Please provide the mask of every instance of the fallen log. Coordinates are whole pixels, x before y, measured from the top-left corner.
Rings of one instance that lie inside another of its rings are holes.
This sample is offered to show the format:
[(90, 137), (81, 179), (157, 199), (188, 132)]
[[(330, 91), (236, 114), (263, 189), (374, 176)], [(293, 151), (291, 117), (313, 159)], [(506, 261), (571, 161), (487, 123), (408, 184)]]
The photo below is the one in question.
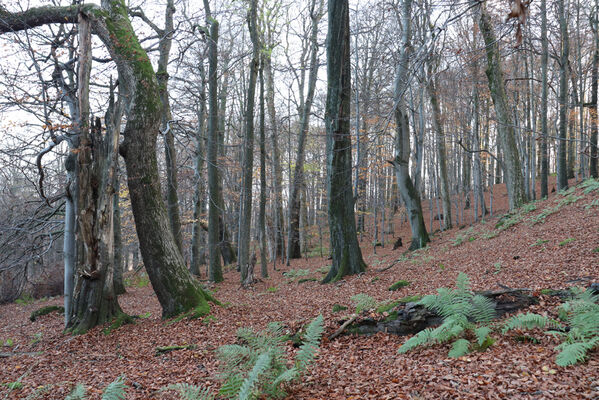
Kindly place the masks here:
[[(389, 311), (389, 315), (397, 315), (397, 317), (391, 320), (388, 319), (381, 321), (371, 318), (364, 319), (346, 328), (348, 324), (343, 327), (349, 331), (361, 334), (374, 334), (378, 332), (392, 333), (403, 336), (415, 334), (429, 327), (442, 324), (442, 317), (421, 305), (413, 302), (404, 304), (400, 304)], [(505, 289), (497, 291), (493, 291), (475, 292), (491, 299), (495, 302), (496, 317), (499, 318), (504, 315), (527, 307), (538, 302), (538, 298), (529, 289)]]

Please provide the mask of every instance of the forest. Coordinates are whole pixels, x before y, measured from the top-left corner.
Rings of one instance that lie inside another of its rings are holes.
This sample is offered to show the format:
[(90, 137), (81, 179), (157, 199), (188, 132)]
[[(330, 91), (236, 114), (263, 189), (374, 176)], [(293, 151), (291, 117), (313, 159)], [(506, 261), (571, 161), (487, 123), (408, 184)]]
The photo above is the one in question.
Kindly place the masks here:
[(599, 195), (597, 98), (599, 67), (599, 0), (201, 0), (100, 0), (100, 4), (61, 0), (22, 2), (0, 1), (0, 127), (0, 398), (13, 399), (275, 399), (599, 398)]

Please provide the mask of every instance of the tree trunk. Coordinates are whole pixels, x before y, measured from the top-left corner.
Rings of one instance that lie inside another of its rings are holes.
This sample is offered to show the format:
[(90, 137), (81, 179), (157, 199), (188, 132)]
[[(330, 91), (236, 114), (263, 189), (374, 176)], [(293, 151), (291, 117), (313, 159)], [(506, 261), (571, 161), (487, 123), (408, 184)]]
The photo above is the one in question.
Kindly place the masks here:
[[(195, 275), (200, 276), (200, 265), (202, 261), (201, 241), (202, 231), (200, 219), (204, 209), (205, 187), (204, 177), (202, 176), (204, 167), (205, 147), (205, 124), (206, 104), (205, 73), (203, 60), (200, 60), (199, 67), (201, 84), (199, 109), (197, 111), (198, 123), (196, 131), (195, 172), (195, 189), (194, 194), (193, 217), (194, 221), (192, 230), (191, 251), (190, 272)], [(214, 227), (218, 230), (218, 223)]]
[(541, 198), (548, 197), (549, 158), (548, 149), (548, 123), (547, 119), (548, 107), (548, 54), (547, 21), (546, 0), (541, 0), (541, 18), (542, 16), (541, 33), (542, 50), (541, 55), (541, 79), (542, 83), (541, 104), (541, 175)]
[(449, 181), (447, 173), (446, 151), (445, 142), (445, 136), (439, 103), (438, 101), (437, 92), (435, 81), (436, 77), (432, 76), (432, 68), (429, 64), (429, 75), (426, 85), (431, 104), (433, 126), (435, 133), (438, 162), (439, 169), (440, 187), (443, 209), (443, 229), (452, 229), (451, 202), (449, 187)]
[(508, 193), (509, 206), (510, 210), (516, 209), (527, 201), (524, 186), (518, 151), (515, 139), (514, 125), (510, 113), (510, 109), (506, 94), (503, 73), (501, 65), (501, 57), (499, 45), (492, 26), (490, 17), (485, 8), (485, 4), (476, 3), (478, 12), (480, 30), (485, 42), (487, 57), (487, 68), (486, 72), (488, 79), (490, 93), (494, 103), (497, 121), (498, 139), (498, 144), (502, 151), (503, 157), (503, 172)]
[(599, 156), (598, 147), (598, 114), (597, 110), (598, 106), (598, 86), (599, 64), (599, 0), (595, 0), (595, 15), (594, 38), (594, 52), (592, 68), (591, 87), (591, 93), (590, 116), (591, 123), (590, 146), (590, 176), (596, 179), (599, 178), (598, 160)]
[(352, 173), (350, 119), (351, 76), (349, 7), (348, 0), (329, 0), (328, 9), (329, 23), (327, 41), (327, 81), (328, 85), (325, 117), (327, 141), (327, 186), (329, 226), (332, 257), (332, 267), (323, 282), (336, 281), (347, 275), (365, 271), (366, 266), (363, 260), (356, 234), (353, 193), (352, 192)]
[(158, 81), (160, 98), (162, 103), (161, 119), (161, 130), (164, 135), (165, 157), (167, 180), (167, 194), (166, 192), (168, 216), (178, 250), (182, 253), (182, 236), (178, 196), (177, 166), (176, 155), (176, 151), (173, 131), (169, 124), (172, 119), (168, 89), (169, 74), (167, 70), (169, 61), (172, 42), (172, 37), (174, 29), (173, 20), (173, 15), (175, 11), (173, 0), (168, 0), (165, 12), (165, 29), (157, 32), (160, 37), (158, 66), (156, 74)]
[(260, 256), (261, 274), (262, 278), (267, 278), (268, 274), (266, 254), (266, 229), (265, 225), (266, 192), (266, 160), (265, 137), (265, 109), (264, 86), (264, 79), (263, 72), (265, 63), (261, 62), (259, 72), (259, 91), (260, 111), (259, 122), (260, 169), (260, 192), (259, 215), (258, 219), (259, 225)]
[[(300, 225), (300, 220), (301, 192), (304, 182), (305, 142), (309, 126), (311, 110), (317, 79), (319, 65), (318, 56), (318, 26), (321, 16), (321, 7), (316, 11), (315, 6), (316, 0), (312, 0), (311, 11), (312, 28), (310, 39), (311, 56), (308, 83), (308, 91), (305, 98), (302, 102), (300, 127), (298, 139), (298, 149), (293, 178), (293, 182), (290, 189), (289, 205), (288, 246), (287, 251), (290, 259), (301, 258), (301, 245), (299, 229)], [(302, 92), (299, 96), (303, 96)]]
[(269, 118), (269, 123), (271, 132), (273, 175), (273, 189), (274, 193), (273, 200), (273, 210), (275, 227), (274, 228), (274, 246), (276, 255), (284, 261), (286, 248), (284, 241), (284, 222), (282, 202), (282, 170), (280, 160), (280, 151), (278, 141), (278, 128), (274, 98), (274, 80), (271, 56), (270, 52), (266, 52), (264, 56), (264, 65), (266, 77), (266, 102)]
[(213, 282), (222, 282), (223, 276), (220, 256), (221, 252), (220, 242), (222, 193), (220, 189), (220, 179), (218, 167), (218, 130), (219, 126), (218, 87), (218, 45), (219, 23), (211, 15), (208, 0), (203, 0), (206, 14), (206, 21), (210, 26), (209, 48), (208, 55), (209, 60), (208, 83), (208, 93), (209, 109), (207, 143), (207, 165), (209, 200), (208, 231), (209, 265), (208, 279)]
[(424, 247), (430, 240), (424, 222), (419, 194), (415, 188), (409, 174), (410, 140), (410, 135), (408, 115), (404, 98), (408, 87), (408, 76), (411, 28), (411, 16), (412, 0), (403, 0), (401, 17), (403, 29), (400, 45), (400, 51), (394, 86), (394, 114), (396, 126), (395, 149), (396, 154), (392, 163), (395, 170), (397, 185), (409, 219), (412, 233), (412, 239), (409, 249), (414, 250)]
[(238, 261), (241, 272), (241, 282), (246, 286), (249, 275), (248, 268), (250, 261), (249, 254), (251, 218), (252, 200), (253, 163), (254, 145), (254, 114), (255, 92), (258, 70), (260, 46), (257, 27), (257, 0), (251, 0), (248, 23), (251, 40), (253, 45), (246, 102), (245, 115), (245, 130), (242, 175), (243, 173), (243, 183), (241, 197), (241, 208), (239, 216), (240, 220), (239, 226), (240, 228), (238, 246)]
[(78, 92), (80, 116), (79, 148), (77, 154), (79, 188), (77, 202), (77, 235), (82, 251), (77, 254), (78, 261), (75, 276), (71, 316), (67, 328), (75, 334), (83, 333), (95, 326), (105, 323), (121, 312), (113, 286), (114, 243), (113, 222), (113, 201), (118, 141), (118, 135), (112, 130), (107, 130), (106, 135), (102, 137), (99, 117), (90, 130), (89, 91), (89, 83), (91, 71), (91, 26), (89, 18), (82, 13), (79, 17), (79, 51)]
[(568, 106), (567, 102), (568, 94), (568, 78), (567, 76), (568, 66), (569, 44), (568, 39), (566, 15), (564, 0), (558, 0), (558, 8), (561, 38), (560, 69), (559, 78), (560, 82), (559, 99), (559, 135), (558, 148), (557, 171), (557, 190), (559, 191), (568, 189), (567, 162), (567, 140), (568, 120), (567, 122)]
[(159, 90), (155, 74), (146, 53), (139, 43), (127, 15), (127, 10), (122, 0), (104, 0), (102, 3), (104, 10), (105, 25), (101, 19), (96, 20), (95, 31), (106, 45), (117, 65), (121, 90), (129, 101), (123, 142), (120, 149), (126, 163), (129, 190), (134, 218), (144, 264), (163, 311), (164, 318), (194, 309), (197, 316), (209, 312), (208, 300), (213, 300), (189, 274), (170, 228), (166, 208), (162, 200), (160, 182), (156, 154), (156, 140), (159, 129), (162, 104), (158, 95)]

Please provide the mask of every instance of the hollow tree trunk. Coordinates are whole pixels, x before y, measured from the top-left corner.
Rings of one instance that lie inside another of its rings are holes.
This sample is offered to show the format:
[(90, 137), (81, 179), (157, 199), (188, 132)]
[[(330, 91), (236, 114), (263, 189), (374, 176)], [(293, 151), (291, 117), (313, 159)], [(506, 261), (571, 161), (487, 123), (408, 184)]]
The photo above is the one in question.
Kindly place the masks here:
[(90, 130), (89, 84), (91, 69), (91, 26), (89, 18), (82, 13), (79, 16), (79, 69), (78, 73), (79, 83), (78, 91), (80, 118), (79, 148), (77, 154), (78, 173), (77, 224), (77, 236), (81, 250), (77, 255), (71, 316), (67, 329), (76, 334), (83, 333), (95, 326), (105, 323), (121, 312), (113, 286), (114, 243), (113, 220), (113, 201), (118, 141), (118, 134), (111, 130), (107, 130), (106, 135), (102, 136), (99, 117)]

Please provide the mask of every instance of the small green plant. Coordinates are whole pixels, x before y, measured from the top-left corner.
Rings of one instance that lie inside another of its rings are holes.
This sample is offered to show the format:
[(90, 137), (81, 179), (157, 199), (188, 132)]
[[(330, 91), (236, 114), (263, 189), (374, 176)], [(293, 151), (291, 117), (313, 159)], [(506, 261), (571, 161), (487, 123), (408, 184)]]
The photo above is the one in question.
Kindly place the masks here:
[(298, 269), (296, 270), (292, 269), (283, 273), (286, 277), (291, 279), (292, 280), (296, 280), (294, 279), (307, 276), (312, 272), (308, 269)]
[(209, 325), (217, 321), (217, 317), (216, 317), (213, 315), (208, 315), (202, 319), (202, 323), (205, 325)]
[(599, 180), (591, 178), (584, 180), (580, 185), (583, 189), (584, 187), (584, 194), (588, 194), (594, 191), (599, 191)]
[(135, 318), (121, 311), (112, 321), (110, 325), (102, 331), (106, 335), (108, 335), (114, 331), (127, 324), (135, 324)]
[(383, 302), (378, 305), (376, 309), (376, 313), (382, 314), (390, 311), (398, 305), (400, 304), (400, 300), (392, 300), (384, 302)]
[(593, 207), (599, 207), (599, 199), (594, 199), (596, 200), (593, 200), (589, 203), (585, 205), (585, 209), (588, 210), (592, 208)]
[(423, 296), (419, 295), (410, 295), (412, 296), (407, 296), (402, 298), (398, 300), (398, 302), (403, 304), (410, 303), (415, 303), (421, 300)]
[(32, 345), (34, 345), (40, 342), (43, 336), (43, 334), (42, 332), (38, 332), (34, 334), (32, 339), (29, 344)]
[(138, 316), (141, 319), (145, 319), (149, 318), (152, 314), (151, 312), (147, 312)]
[(161, 389), (161, 391), (175, 391), (179, 395), (181, 400), (214, 400), (215, 398), (210, 389), (185, 383), (178, 383), (169, 385)]
[(542, 245), (548, 243), (548, 240), (542, 239), (538, 239), (535, 243), (531, 245), (531, 247), (536, 246)]
[(501, 262), (497, 262), (495, 263), (494, 264), (494, 274), (499, 274), (501, 272), (502, 266)]
[(266, 292), (271, 293), (275, 293), (279, 290), (278, 287), (274, 286), (272, 287), (268, 287), (266, 290)]
[(598, 247), (594, 249), (591, 251), (594, 253), (599, 253), (599, 247)]
[(328, 273), (331, 267), (330, 265), (326, 265), (328, 266), (324, 266), (317, 269), (316, 272), (318, 272), (324, 275)]
[(3, 383), (2, 386), (6, 387), (10, 390), (19, 390), (23, 388), (23, 384), (19, 381), (13, 381), (15, 382), (11, 382)]
[(409, 285), (410, 283), (409, 281), (405, 280), (399, 280), (391, 285), (388, 289), (390, 291), (396, 291), (400, 289)]
[(380, 277), (376, 276), (378, 277), (373, 277), (370, 282), (373, 283), (374, 283), (380, 280)]
[(322, 315), (318, 315), (306, 328), (300, 348), (296, 355), (293, 366), (288, 368), (283, 344), (288, 338), (282, 334), (282, 326), (277, 323), (270, 324), (266, 330), (258, 333), (246, 328), (239, 329), (237, 335), (242, 344), (220, 346), (218, 352), (224, 371), (222, 375), (224, 382), (219, 392), (221, 396), (231, 399), (236, 398), (241, 400), (264, 397), (269, 398), (284, 397), (287, 393), (280, 387), (282, 383), (297, 379), (304, 373), (314, 360), (324, 329)]
[(576, 240), (575, 238), (569, 238), (565, 240), (560, 242), (559, 245), (560, 246), (564, 246)]
[(457, 235), (455, 238), (451, 239), (452, 242), (452, 246), (456, 247), (461, 245), (464, 241), (465, 240), (465, 236), (461, 235)]
[(22, 294), (19, 298), (15, 300), (15, 303), (21, 305), (28, 305), (34, 303), (35, 299), (29, 294), (25, 293), (26, 294)]
[(14, 344), (14, 340), (10, 338), (6, 339), (3, 343), (3, 346), (8, 347), (12, 347)]
[[(456, 289), (439, 288), (436, 295), (428, 295), (422, 298), (418, 303), (440, 315), (443, 319), (443, 323), (437, 328), (428, 328), (418, 333), (408, 340), (399, 348), (398, 353), (405, 353), (419, 346), (437, 343), (444, 343), (456, 339), (449, 353), (449, 357), (457, 358), (466, 354), (473, 348), (483, 350), (490, 346), (495, 341), (490, 337), (491, 329), (487, 324), (495, 317), (494, 303), (489, 299), (481, 295), (476, 295), (472, 292), (468, 276), (464, 273), (460, 273), (457, 279)], [(474, 347), (464, 336), (467, 332), (471, 332), (476, 339)], [(483, 324), (477, 327), (476, 323)]]
[[(124, 383), (126, 378), (124, 376), (120, 376), (104, 388), (102, 395), (102, 400), (124, 400), (126, 395), (125, 391), (128, 386)], [(82, 400), (87, 398), (86, 389), (80, 382), (75, 387), (71, 392), (64, 400)]]
[(568, 329), (559, 322), (542, 315), (531, 313), (516, 315), (506, 321), (502, 330), (504, 334), (513, 329), (532, 329), (536, 328), (549, 329), (549, 333), (562, 337), (564, 341), (554, 349), (560, 351), (556, 357), (556, 364), (560, 366), (569, 366), (586, 360), (587, 354), (599, 345), (599, 295), (595, 295), (592, 290), (574, 289), (575, 297), (558, 308), (558, 313), (561, 320), (566, 322)]
[(335, 313), (347, 310), (348, 308), (348, 307), (338, 304), (334, 304), (332, 308), (332, 312)]
[(377, 307), (377, 301), (370, 296), (362, 293), (360, 293), (351, 297), (351, 301), (355, 303), (356, 309), (356, 313), (358, 314), (365, 310), (373, 309)]
[(124, 283), (126, 287), (133, 287), (140, 288), (147, 287), (150, 283), (150, 282), (149, 278), (147, 274), (148, 273), (142, 272), (129, 277), (124, 278)]

